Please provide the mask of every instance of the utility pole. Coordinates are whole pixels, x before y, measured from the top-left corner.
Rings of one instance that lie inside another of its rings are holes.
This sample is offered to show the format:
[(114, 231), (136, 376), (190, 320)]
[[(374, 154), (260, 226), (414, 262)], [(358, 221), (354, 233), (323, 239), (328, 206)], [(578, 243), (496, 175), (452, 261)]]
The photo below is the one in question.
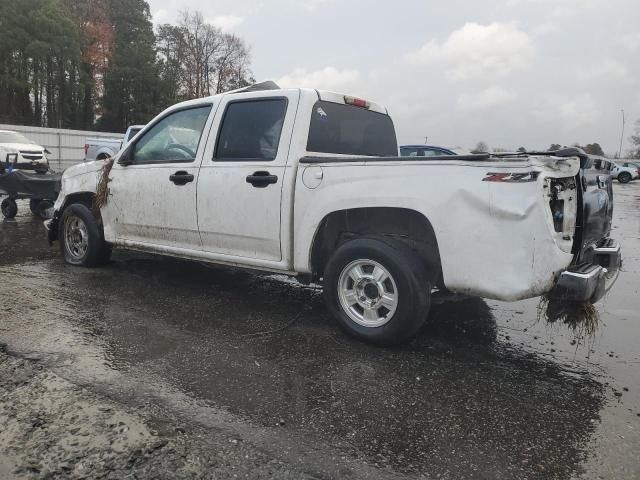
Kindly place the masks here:
[(624, 137), (625, 121), (625, 114), (624, 109), (621, 110), (622, 118), (622, 129), (618, 154), (618, 155), (619, 160), (621, 157), (623, 141)]

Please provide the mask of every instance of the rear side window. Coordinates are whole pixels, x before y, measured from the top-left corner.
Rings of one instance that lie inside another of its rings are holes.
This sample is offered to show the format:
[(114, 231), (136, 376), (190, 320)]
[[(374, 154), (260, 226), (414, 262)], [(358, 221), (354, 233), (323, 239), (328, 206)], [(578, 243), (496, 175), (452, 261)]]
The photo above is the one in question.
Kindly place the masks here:
[(314, 106), (311, 118), (310, 128), (307, 146), (307, 151), (311, 152), (371, 156), (398, 156), (398, 149), (394, 126), (391, 118), (387, 115), (371, 111), (360, 107), (323, 101), (318, 101)]
[(276, 98), (233, 102), (229, 103), (225, 112), (218, 137), (214, 159), (218, 161), (241, 161), (264, 160), (271, 161), (276, 158), (279, 142), (287, 108), (287, 100), (283, 98)]

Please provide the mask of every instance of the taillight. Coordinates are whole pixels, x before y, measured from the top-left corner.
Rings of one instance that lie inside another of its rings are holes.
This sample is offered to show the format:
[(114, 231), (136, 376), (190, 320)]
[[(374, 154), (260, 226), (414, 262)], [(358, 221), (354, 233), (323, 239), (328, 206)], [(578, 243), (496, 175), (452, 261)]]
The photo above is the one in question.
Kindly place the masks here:
[(87, 155), (89, 147), (89, 144), (86, 144), (85, 142), (84, 146), (84, 150), (85, 156)]
[(638, 167), (637, 172), (640, 177), (640, 168), (639, 169)]
[(368, 101), (354, 97), (346, 96), (345, 95), (344, 100), (346, 104), (354, 106), (368, 109), (370, 108), (370, 104)]

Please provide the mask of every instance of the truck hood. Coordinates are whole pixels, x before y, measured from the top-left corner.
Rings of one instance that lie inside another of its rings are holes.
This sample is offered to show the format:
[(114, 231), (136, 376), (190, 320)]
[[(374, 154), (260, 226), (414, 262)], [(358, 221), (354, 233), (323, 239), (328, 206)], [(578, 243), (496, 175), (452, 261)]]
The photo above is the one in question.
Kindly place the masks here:
[(63, 175), (63, 179), (71, 178), (87, 174), (94, 174), (98, 171), (105, 165), (105, 161), (101, 160), (97, 160), (93, 161), (90, 161), (77, 164), (70, 167), (65, 170)]

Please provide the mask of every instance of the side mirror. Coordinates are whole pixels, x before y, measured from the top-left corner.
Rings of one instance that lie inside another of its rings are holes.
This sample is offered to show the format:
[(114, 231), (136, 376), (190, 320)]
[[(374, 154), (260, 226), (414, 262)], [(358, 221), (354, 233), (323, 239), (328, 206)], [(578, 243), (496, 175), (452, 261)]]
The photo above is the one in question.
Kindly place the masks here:
[(45, 154), (50, 155), (52, 154), (49, 150), (45, 148), (44, 151)]
[(131, 165), (133, 162), (133, 149), (130, 147), (125, 149), (120, 156), (117, 163), (120, 165), (125, 166)]

